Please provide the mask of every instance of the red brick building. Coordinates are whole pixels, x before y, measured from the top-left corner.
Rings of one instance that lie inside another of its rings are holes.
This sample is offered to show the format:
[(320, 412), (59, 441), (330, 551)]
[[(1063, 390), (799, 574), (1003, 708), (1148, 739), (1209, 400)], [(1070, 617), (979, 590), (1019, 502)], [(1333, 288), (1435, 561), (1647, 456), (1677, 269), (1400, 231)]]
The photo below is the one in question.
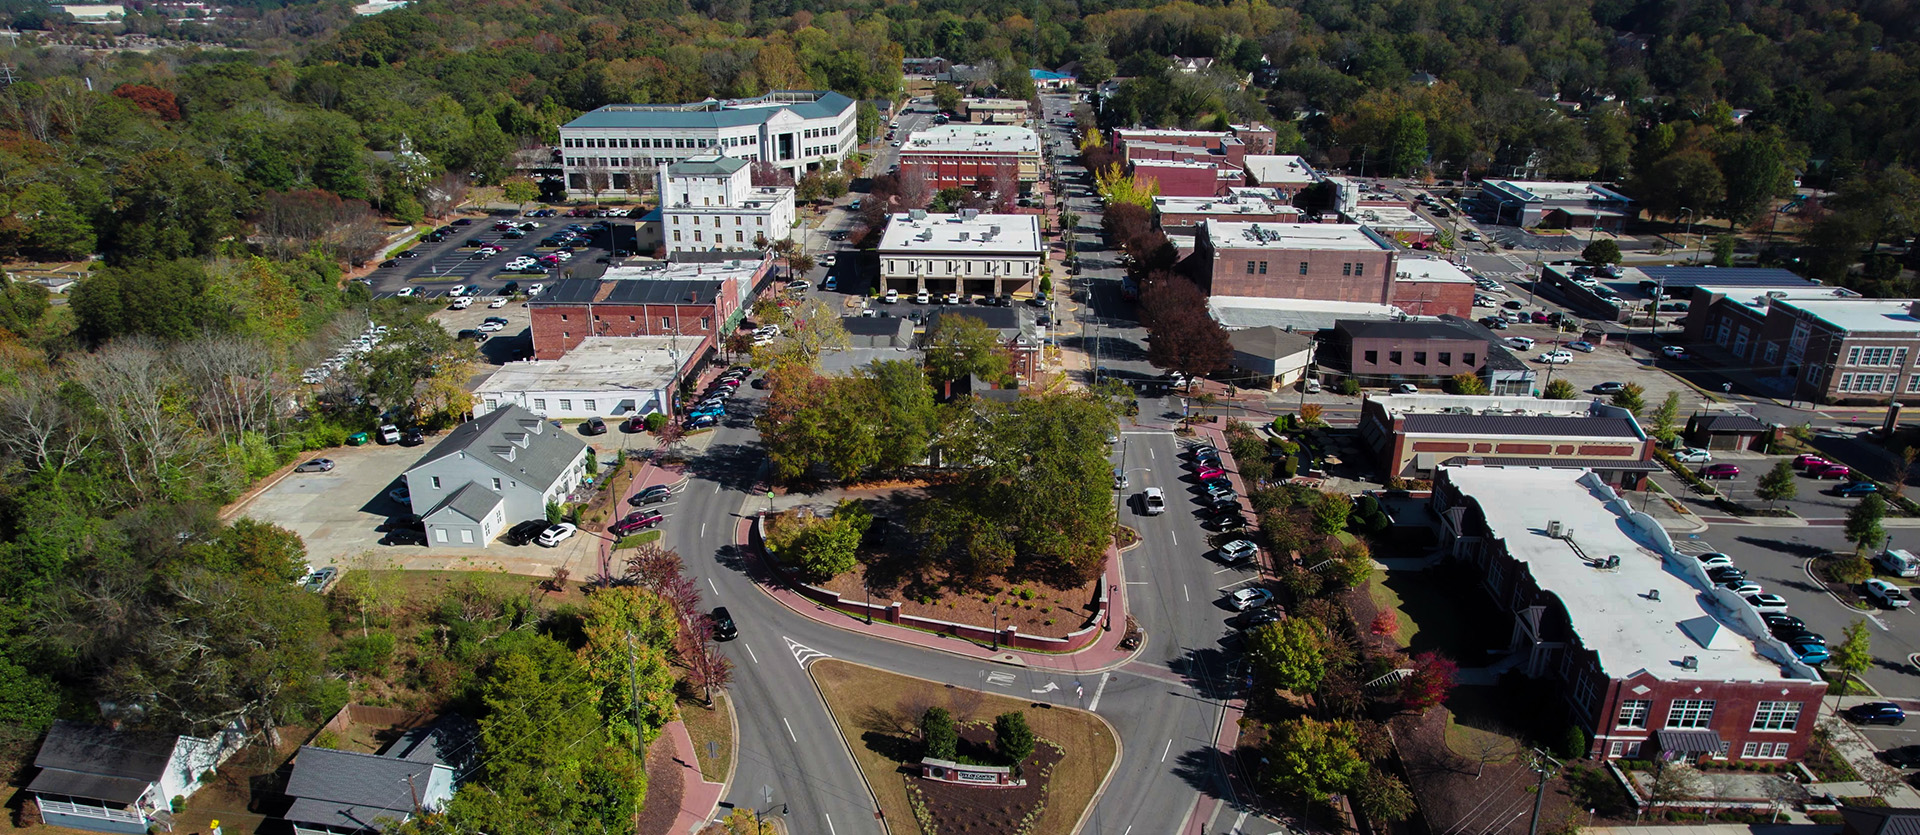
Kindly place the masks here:
[(983, 178), (990, 182), (1005, 171), (1023, 185), (1035, 182), (1040, 174), (1040, 146), (1037, 134), (1029, 128), (1005, 125), (944, 125), (912, 134), (899, 151), (899, 163), (903, 171), (920, 171), (934, 188), (970, 187)]
[(1382, 304), (1392, 303), (1397, 251), (1392, 243), (1363, 227), (1343, 224), (1265, 224), (1208, 220), (1198, 227), (1193, 254), (1185, 262), (1187, 270), (1210, 295), (1305, 299)]
[(744, 314), (743, 301), (748, 288), (742, 287), (740, 279), (567, 279), (556, 283), (529, 301), (535, 359), (558, 359), (589, 336), (679, 336), (687, 339), (686, 351), (701, 352), (718, 346), (720, 340), (737, 326)]
[(1622, 500), (1592, 471), (1550, 466), (1442, 466), (1428, 507), (1441, 520), (1444, 555), (1472, 568), (1486, 599), (1453, 601), (1461, 607), (1493, 607), (1512, 618), (1508, 650), (1515, 672), (1553, 684), (1558, 696), (1537, 709), (1582, 728), (1591, 742), (1587, 755), (1611, 759), (1647, 759), (1663, 755), (1689, 759), (1775, 763), (1805, 757), (1827, 685), (1816, 670), (1798, 661), (1739, 596), (1710, 582), (1698, 560), (1677, 551), (1660, 525)]
[(1476, 286), (1471, 276), (1452, 264), (1437, 258), (1399, 257), (1396, 262), (1391, 304), (1410, 315), (1419, 316), (1449, 315), (1470, 318), (1474, 317), (1473, 302)]
[(1132, 175), (1141, 183), (1151, 182), (1158, 184), (1158, 193), (1165, 196), (1204, 197), (1226, 195), (1230, 189), (1242, 185), (1245, 179), (1243, 170), (1221, 163), (1180, 160), (1138, 160), (1132, 164)]

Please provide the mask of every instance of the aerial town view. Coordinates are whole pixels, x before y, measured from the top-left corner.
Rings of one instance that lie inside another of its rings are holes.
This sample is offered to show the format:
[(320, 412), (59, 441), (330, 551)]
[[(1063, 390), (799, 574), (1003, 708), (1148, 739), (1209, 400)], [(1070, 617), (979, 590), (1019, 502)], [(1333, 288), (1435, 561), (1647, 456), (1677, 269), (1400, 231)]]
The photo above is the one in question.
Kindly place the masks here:
[(1920, 828), (1920, 506), (1920, 5), (1910, 0), (1034, 0), (632, 0), (0, 0), (0, 835), (1916, 835)]

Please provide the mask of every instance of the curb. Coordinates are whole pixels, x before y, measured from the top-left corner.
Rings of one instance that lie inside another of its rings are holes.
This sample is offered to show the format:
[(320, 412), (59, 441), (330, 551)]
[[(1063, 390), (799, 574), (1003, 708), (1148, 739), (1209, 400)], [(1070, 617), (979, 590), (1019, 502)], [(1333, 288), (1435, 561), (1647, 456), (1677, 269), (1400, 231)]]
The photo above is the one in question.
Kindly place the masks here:
[[(875, 812), (875, 817), (881, 824), (883, 833), (891, 834), (890, 821), (884, 816), (884, 812), (879, 806), (876, 793), (864, 770), (860, 766), (846, 734), (840, 730), (838, 721), (833, 719), (834, 713), (830, 705), (826, 702), (820, 686), (811, 669), (814, 663), (821, 659), (815, 658), (804, 667), (810, 682), (814, 684), (816, 698), (833, 725), (836, 735), (843, 742), (843, 749), (849, 757), (849, 764), (860, 777), (869, 794), (869, 798)], [(855, 666), (865, 666), (852, 662), (842, 661)], [(901, 674), (884, 671), (897, 675)]]

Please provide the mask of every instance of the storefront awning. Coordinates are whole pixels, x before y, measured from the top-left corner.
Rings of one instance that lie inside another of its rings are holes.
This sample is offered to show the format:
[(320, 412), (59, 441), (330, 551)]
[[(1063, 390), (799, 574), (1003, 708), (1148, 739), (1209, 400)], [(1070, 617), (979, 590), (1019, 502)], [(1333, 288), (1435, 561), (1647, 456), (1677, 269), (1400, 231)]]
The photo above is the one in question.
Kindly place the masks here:
[(1657, 744), (1662, 753), (1688, 757), (1720, 754), (1724, 749), (1723, 741), (1716, 731), (1708, 730), (1661, 730), (1656, 733)]

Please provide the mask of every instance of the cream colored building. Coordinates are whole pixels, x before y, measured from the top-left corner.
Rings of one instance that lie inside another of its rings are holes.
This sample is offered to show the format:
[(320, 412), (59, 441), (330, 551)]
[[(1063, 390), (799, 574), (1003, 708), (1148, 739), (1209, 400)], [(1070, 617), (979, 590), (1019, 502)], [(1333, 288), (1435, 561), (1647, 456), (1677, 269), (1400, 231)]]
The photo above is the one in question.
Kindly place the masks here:
[(958, 214), (929, 214), (917, 211), (893, 217), (878, 248), (883, 288), (909, 294), (925, 291), (934, 294), (990, 295), (1029, 294), (1035, 290), (1041, 268), (1043, 247), (1037, 215), (979, 214), (966, 209)]

